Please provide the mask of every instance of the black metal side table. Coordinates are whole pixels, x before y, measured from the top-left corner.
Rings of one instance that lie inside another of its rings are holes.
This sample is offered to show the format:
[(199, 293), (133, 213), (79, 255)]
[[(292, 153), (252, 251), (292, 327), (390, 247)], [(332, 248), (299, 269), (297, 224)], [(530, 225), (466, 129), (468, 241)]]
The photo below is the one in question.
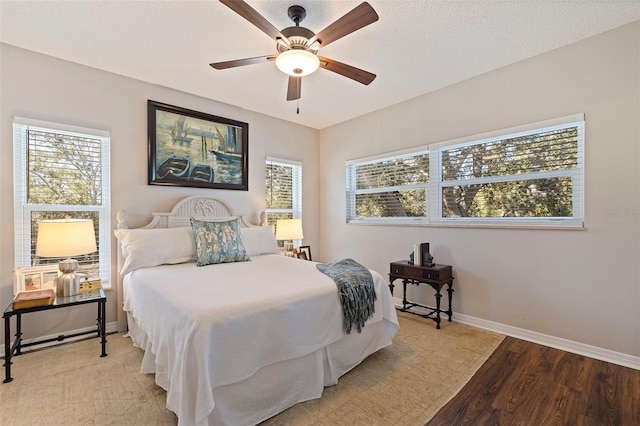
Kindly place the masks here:
[[(3, 366), (5, 367), (5, 378), (2, 383), (8, 383), (12, 381), (11, 372), (12, 358), (22, 354), (22, 348), (55, 341), (62, 341), (68, 338), (95, 333), (101, 338), (101, 347), (102, 351), (100, 357), (107, 357), (106, 348), (106, 297), (102, 287), (82, 292), (77, 295), (66, 297), (57, 297), (52, 305), (40, 306), (14, 310), (11, 303), (3, 313), (4, 323), (5, 345), (5, 357)], [(28, 314), (33, 312), (64, 308), (91, 303), (98, 303), (98, 313), (96, 329), (67, 335), (60, 335), (54, 338), (42, 339), (26, 343), (22, 343), (21, 319), (22, 315)], [(11, 323), (10, 318), (16, 316), (16, 328), (15, 341), (11, 345)]]

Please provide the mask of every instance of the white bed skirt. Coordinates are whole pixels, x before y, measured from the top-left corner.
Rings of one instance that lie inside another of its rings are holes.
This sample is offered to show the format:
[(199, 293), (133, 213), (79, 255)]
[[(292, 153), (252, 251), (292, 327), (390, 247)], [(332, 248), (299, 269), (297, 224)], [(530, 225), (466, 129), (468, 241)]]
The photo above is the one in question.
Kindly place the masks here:
[[(354, 332), (340, 340), (307, 355), (273, 364), (261, 369), (244, 381), (213, 388), (215, 407), (206, 420), (208, 425), (254, 425), (271, 417), (300, 402), (320, 398), (324, 387), (336, 384), (341, 376), (362, 362), (367, 356), (391, 344), (392, 338), (398, 330), (398, 325), (390, 321), (384, 320), (365, 325), (361, 333)], [(151, 345), (146, 334), (138, 325), (133, 317), (128, 313), (129, 334), (135, 346), (141, 348), (144, 352), (141, 372), (147, 374), (155, 374), (155, 381), (159, 386), (168, 391), (171, 385), (166, 371), (156, 364), (156, 355), (151, 352)], [(177, 413), (177, 407), (166, 406), (170, 410)]]

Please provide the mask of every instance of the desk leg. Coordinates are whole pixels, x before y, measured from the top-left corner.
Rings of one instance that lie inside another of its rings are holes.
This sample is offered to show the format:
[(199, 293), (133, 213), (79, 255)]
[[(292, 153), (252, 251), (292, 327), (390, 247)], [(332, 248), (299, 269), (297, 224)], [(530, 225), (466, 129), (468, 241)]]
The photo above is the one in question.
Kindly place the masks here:
[(406, 309), (407, 307), (407, 300), (406, 296), (407, 284), (407, 280), (405, 279), (402, 280), (403, 286), (403, 308)]
[(101, 346), (102, 352), (100, 357), (107, 357), (106, 348), (106, 306), (106, 302), (102, 299), (98, 304), (98, 321), (101, 340)]
[(442, 297), (440, 289), (440, 287), (438, 287), (438, 288), (435, 295), (436, 299), (436, 317), (437, 329), (440, 329), (441, 318), (440, 315), (441, 297)]
[(452, 320), (452, 294), (454, 291), (452, 288), (452, 282), (450, 282), (449, 281), (447, 290), (448, 294), (448, 300), (449, 304), (448, 311), (448, 321), (451, 322)]
[(16, 333), (15, 335), (16, 339), (16, 343), (14, 343), (14, 344), (16, 348), (15, 355), (21, 355), (21, 334), (22, 336), (21, 327), (21, 314), (19, 313), (17, 314), (16, 315)]
[(394, 284), (393, 285), (394, 280), (390, 280), (389, 287), (391, 295), (393, 296)]
[(5, 360), (4, 364), (5, 370), (5, 378), (2, 383), (8, 383), (12, 381), (11, 372), (11, 368), (12, 346), (10, 340), (10, 317), (5, 315), (4, 322), (4, 329), (5, 345)]

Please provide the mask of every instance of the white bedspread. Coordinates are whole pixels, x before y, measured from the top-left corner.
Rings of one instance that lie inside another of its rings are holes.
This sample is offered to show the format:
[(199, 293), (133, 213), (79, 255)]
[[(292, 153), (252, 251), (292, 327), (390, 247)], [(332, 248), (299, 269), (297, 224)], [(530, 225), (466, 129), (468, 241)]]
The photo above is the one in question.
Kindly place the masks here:
[[(246, 380), (263, 367), (311, 353), (345, 337), (341, 308), (335, 283), (316, 269), (316, 263), (275, 255), (254, 256), (251, 261), (198, 267), (193, 263), (161, 266), (134, 271), (125, 277), (124, 309), (131, 314), (148, 337), (155, 360), (155, 368), (165, 370), (167, 383), (159, 383), (167, 392), (167, 407), (176, 413), (181, 424), (202, 424), (214, 409), (213, 388)], [(397, 325), (397, 317), (385, 280), (373, 271), (377, 297), (374, 316), (366, 324), (387, 320)]]

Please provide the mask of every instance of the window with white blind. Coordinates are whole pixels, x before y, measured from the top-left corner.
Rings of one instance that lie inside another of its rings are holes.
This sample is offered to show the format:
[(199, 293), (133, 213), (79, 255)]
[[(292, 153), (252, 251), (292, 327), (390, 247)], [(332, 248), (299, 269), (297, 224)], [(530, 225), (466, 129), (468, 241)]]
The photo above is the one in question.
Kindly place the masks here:
[(429, 152), (425, 150), (419, 150), (385, 155), (378, 157), (372, 157), (347, 163), (347, 217), (349, 221), (387, 222), (391, 219), (396, 222), (404, 221), (409, 222), (424, 221), (427, 215), (427, 195), (429, 179)]
[(109, 136), (108, 132), (15, 117), (13, 126), (14, 132), (14, 177), (15, 267), (37, 266), (60, 262), (61, 258), (43, 258), (35, 255), (38, 233), (38, 224), (41, 220), (60, 219), (92, 219), (94, 226), (98, 251), (94, 253), (74, 257), (80, 264), (77, 273), (91, 277), (99, 276), (104, 287), (110, 287), (110, 203)]
[(437, 144), (409, 152), (388, 154), (374, 158), (347, 161), (347, 222), (418, 223), (458, 226), (582, 227), (584, 215), (583, 185), (584, 167), (584, 116), (580, 114)]
[(267, 223), (275, 228), (278, 219), (297, 219), (302, 217), (302, 163), (289, 160), (268, 157), (266, 161), (266, 203)]

